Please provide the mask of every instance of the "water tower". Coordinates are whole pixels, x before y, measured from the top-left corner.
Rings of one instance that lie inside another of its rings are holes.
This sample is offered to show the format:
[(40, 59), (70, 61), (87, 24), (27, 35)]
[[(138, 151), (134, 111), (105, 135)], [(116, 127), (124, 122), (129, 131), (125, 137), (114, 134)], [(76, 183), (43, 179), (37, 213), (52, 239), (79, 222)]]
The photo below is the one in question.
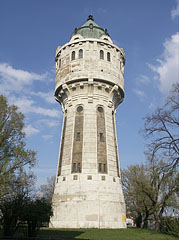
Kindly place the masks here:
[(57, 101), (61, 104), (64, 115), (61, 139), (55, 188), (53, 198), (53, 216), (51, 219), (50, 226), (56, 228), (126, 228), (125, 209), (125, 204), (122, 189), (121, 182), (117, 140), (115, 115), (118, 105), (123, 101), (124, 95), (124, 71), (125, 57), (124, 50), (115, 45), (111, 39), (107, 31), (95, 23), (93, 17), (90, 15), (85, 23), (80, 27), (75, 29), (69, 42), (64, 45), (57, 48), (55, 60), (56, 62), (56, 74), (55, 97)]

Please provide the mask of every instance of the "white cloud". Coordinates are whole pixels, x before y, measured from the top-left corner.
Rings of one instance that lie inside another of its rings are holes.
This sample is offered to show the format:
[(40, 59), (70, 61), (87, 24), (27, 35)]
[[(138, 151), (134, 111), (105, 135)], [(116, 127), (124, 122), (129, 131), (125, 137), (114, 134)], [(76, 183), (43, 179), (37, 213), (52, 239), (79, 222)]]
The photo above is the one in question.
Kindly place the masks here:
[(39, 130), (35, 128), (30, 125), (26, 125), (28, 126), (25, 126), (24, 131), (27, 137), (34, 135), (40, 132), (39, 131)]
[(55, 100), (53, 91), (49, 92), (46, 92), (48, 93), (42, 92), (32, 92), (29, 94), (34, 95), (40, 97), (47, 102), (51, 104), (57, 104), (57, 102)]
[[(49, 127), (55, 127), (59, 126), (59, 121), (54, 120), (50, 119), (43, 119), (38, 121), (40, 125), (43, 124), (44, 124)], [(60, 112), (59, 113), (60, 115)]]
[(16, 69), (11, 66), (7, 63), (0, 63), (0, 91), (1, 93), (14, 91), (18, 92), (22, 90), (24, 86), (31, 85), (33, 81), (38, 80), (42, 81), (43, 80), (47, 77), (47, 73), (42, 75), (31, 72), (25, 71), (20, 69)]
[(149, 64), (149, 66), (154, 72), (158, 74), (159, 78), (158, 77), (159, 84), (159, 88), (162, 93), (168, 93), (168, 92), (171, 88), (172, 84), (177, 82), (179, 78), (179, 72), (178, 68), (179, 64), (179, 33), (177, 32), (176, 34), (172, 35), (170, 39), (166, 40), (163, 44), (164, 48), (163, 54), (162, 54), (161, 58), (157, 59), (158, 64), (157, 65)]
[(40, 107), (35, 105), (33, 100), (26, 97), (17, 98), (15, 97), (10, 97), (9, 99), (11, 103), (12, 103), (18, 106), (20, 111), (24, 113), (34, 113), (46, 116), (53, 117), (59, 117), (60, 112), (55, 109), (49, 109)]
[(171, 11), (171, 18), (174, 19), (178, 17), (179, 15), (179, 0), (177, 0), (177, 4), (176, 8)]
[(43, 135), (42, 137), (46, 140), (52, 139), (53, 137), (53, 135)]
[(148, 76), (144, 75), (141, 74), (138, 78), (137, 76), (136, 82), (137, 80), (137, 84), (142, 84), (146, 85), (150, 83), (150, 78)]
[(145, 95), (144, 91), (142, 91), (138, 89), (133, 89), (133, 93), (134, 91), (135, 93), (140, 99), (141, 100), (143, 100), (145, 96)]

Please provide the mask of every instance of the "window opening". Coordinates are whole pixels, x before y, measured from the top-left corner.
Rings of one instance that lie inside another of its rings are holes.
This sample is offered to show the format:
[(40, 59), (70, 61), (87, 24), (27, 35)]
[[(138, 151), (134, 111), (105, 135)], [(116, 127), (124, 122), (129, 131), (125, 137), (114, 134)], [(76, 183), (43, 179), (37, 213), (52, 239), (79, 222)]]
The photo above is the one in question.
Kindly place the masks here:
[(101, 172), (102, 172), (102, 164), (100, 162), (98, 166), (98, 171)]
[(81, 48), (79, 51), (79, 58), (83, 58), (83, 50)]
[(105, 174), (106, 172), (106, 164), (103, 164), (103, 168)]
[(78, 106), (77, 111), (78, 113), (79, 111), (79, 113), (83, 111), (83, 107), (82, 106)]
[(77, 132), (76, 139), (76, 141), (80, 141), (80, 132)]
[(75, 51), (72, 52), (71, 60), (75, 60)]
[(79, 163), (78, 162), (77, 171), (78, 172), (80, 173), (81, 171), (81, 164)]
[(103, 59), (104, 61), (104, 51), (102, 50), (100, 50), (100, 59)]
[(103, 108), (102, 107), (98, 107), (98, 110), (99, 112), (103, 112)]
[(103, 133), (100, 133), (100, 142), (104, 142), (104, 137)]
[(107, 52), (107, 61), (110, 61), (110, 54), (111, 53)]
[(76, 163), (73, 163), (73, 172), (76, 172)]

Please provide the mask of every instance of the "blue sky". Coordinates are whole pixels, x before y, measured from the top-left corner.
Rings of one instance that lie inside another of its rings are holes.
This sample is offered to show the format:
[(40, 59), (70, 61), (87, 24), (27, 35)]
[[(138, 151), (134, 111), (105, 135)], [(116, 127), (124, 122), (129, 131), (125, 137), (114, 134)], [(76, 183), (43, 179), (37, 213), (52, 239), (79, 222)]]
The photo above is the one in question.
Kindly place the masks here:
[(126, 55), (125, 78), (125, 100), (118, 108), (116, 116), (120, 164), (123, 169), (132, 164), (140, 163), (145, 161), (144, 151), (145, 141), (139, 132), (143, 127), (143, 117), (154, 111), (156, 107), (161, 106), (173, 83), (179, 80), (179, 0), (113, 0), (109, 1), (103, 0), (71, 0), (67, 1), (61, 0), (0, 0), (0, 93), (6, 96), (9, 102), (18, 105), (20, 110), (25, 114), (25, 130), (27, 138), (27, 147), (37, 151), (38, 166), (33, 170), (37, 176), (38, 185), (45, 183), (47, 177), (55, 175), (57, 164), (63, 114), (60, 105), (54, 100), (55, 70), (54, 56), (57, 46), (68, 42), (75, 27), (81, 26), (86, 20), (89, 14), (93, 15), (96, 23), (102, 27), (107, 29), (114, 43), (123, 48)]

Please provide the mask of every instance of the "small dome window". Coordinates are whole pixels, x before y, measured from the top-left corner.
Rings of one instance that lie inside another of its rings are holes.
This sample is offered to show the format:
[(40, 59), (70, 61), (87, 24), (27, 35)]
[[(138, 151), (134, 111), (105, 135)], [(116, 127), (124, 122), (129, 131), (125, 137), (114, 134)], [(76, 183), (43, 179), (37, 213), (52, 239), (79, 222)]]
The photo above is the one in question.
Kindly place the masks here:
[(75, 51), (72, 51), (71, 58), (71, 60), (75, 60)]
[(111, 53), (107, 52), (107, 61), (111, 62), (109, 61), (111, 61), (110, 58), (110, 54)]
[(103, 59), (104, 61), (104, 51), (102, 50), (100, 50), (100, 59)]
[(79, 59), (82, 58), (83, 58), (83, 50), (81, 48), (79, 51)]
[(75, 39), (74, 37), (74, 40), (78, 40), (79, 38), (80, 37), (76, 37)]
[(90, 29), (93, 29), (93, 24), (92, 23), (89, 25)]

